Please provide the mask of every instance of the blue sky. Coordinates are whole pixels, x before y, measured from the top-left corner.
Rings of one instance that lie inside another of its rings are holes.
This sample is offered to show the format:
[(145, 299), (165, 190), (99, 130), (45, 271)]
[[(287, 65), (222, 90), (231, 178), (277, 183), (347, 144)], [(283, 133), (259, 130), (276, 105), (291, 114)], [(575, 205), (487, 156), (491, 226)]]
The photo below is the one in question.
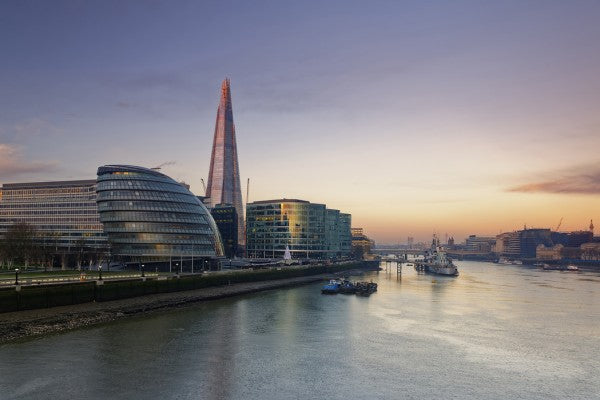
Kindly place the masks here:
[(0, 182), (94, 177), (97, 166), (108, 163), (127, 163), (151, 167), (169, 161), (177, 162), (162, 171), (191, 184), (194, 191), (202, 195), (200, 179), (207, 176), (220, 83), (226, 75), (231, 81), (242, 181), (251, 178), (250, 200), (296, 196), (353, 213), (355, 226), (362, 226), (380, 241), (403, 241), (408, 234), (426, 239), (433, 232), (461, 235), (516, 229), (523, 224), (549, 226), (565, 214), (565, 227), (580, 229), (599, 213), (600, 79), (600, 3), (592, 1), (439, 2), (365, 1), (241, 2), (161, 1), (2, 1), (0, 9)]

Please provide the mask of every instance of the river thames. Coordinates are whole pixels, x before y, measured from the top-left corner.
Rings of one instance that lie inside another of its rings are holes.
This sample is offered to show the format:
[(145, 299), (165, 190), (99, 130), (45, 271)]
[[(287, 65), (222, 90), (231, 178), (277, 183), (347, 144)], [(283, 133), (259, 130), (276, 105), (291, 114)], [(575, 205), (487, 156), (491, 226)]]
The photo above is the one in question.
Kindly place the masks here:
[(350, 399), (425, 399), (600, 399), (600, 272), (543, 271), (533, 267), (457, 261), (461, 276), (453, 278), (419, 274), (405, 265), (401, 279), (384, 271), (363, 277), (377, 282), (380, 290), (368, 298), (340, 295), (320, 295), (320, 283), (202, 303), (188, 308), (124, 320), (100, 326), (0, 346), (0, 399), (294, 399), (305, 398)]

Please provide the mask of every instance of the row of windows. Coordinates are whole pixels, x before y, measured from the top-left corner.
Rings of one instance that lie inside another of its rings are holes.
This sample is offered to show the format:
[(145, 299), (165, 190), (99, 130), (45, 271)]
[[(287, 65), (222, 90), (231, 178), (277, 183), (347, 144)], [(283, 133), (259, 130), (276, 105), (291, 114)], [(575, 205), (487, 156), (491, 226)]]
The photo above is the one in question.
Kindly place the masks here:
[[(39, 231), (55, 232), (59, 232), (61, 233), (69, 231), (76, 231), (89, 232), (87, 231), (103, 232), (103, 228), (101, 224), (67, 224), (45, 223), (38, 223), (40, 224), (35, 224), (35, 228)], [(15, 223), (6, 223), (2, 222), (0, 225), (0, 232), (5, 232)]]
[(130, 225), (136, 225), (133, 227), (117, 227), (112, 224), (107, 224), (104, 229), (106, 233), (129, 232), (144, 232), (167, 233), (188, 233), (202, 235), (212, 235), (212, 232), (208, 226), (196, 225), (191, 224), (184, 227), (173, 228), (168, 226), (160, 226), (168, 224), (157, 224), (135, 223), (127, 223)]
[(103, 223), (114, 222), (181, 222), (205, 224), (208, 222), (204, 216), (200, 214), (174, 213), (161, 213), (137, 211), (108, 211), (102, 213), (100, 218)]
[(187, 189), (181, 185), (176, 183), (153, 182), (138, 180), (129, 180), (117, 181), (111, 180), (100, 184), (97, 190), (98, 192), (106, 190), (116, 190), (120, 189), (129, 190), (146, 190), (179, 193), (187, 195), (188, 193)]
[(10, 210), (0, 210), (0, 218), (11, 216), (26, 216), (63, 215), (75, 217), (82, 216), (88, 216), (93, 215), (98, 216), (97, 210), (88, 210), (82, 209), (80, 210), (42, 210), (44, 211), (36, 210), (28, 210), (24, 211)]
[(172, 238), (167, 236), (158, 235), (154, 237), (125, 238), (114, 237), (111, 234), (110, 238), (110, 242), (117, 246), (120, 244), (135, 244), (152, 243), (168, 245), (173, 244), (212, 244), (213, 242), (209, 240), (203, 240), (201, 236), (196, 235), (191, 237), (187, 239)]
[(117, 190), (113, 191), (107, 191), (99, 192), (97, 198), (99, 203), (104, 200), (120, 199), (129, 200), (171, 201), (177, 203), (182, 203), (199, 204), (199, 200), (195, 196), (178, 194), (167, 192), (144, 191), (130, 190), (132, 191), (124, 190)]
[(98, 211), (101, 212), (108, 210), (118, 211), (121, 210), (139, 210), (162, 211), (169, 211), (195, 213), (204, 213), (204, 211), (199, 204), (181, 203), (160, 202), (154, 201), (103, 201), (98, 204)]
[(182, 255), (187, 256), (194, 256), (198, 257), (205, 256), (214, 256), (215, 252), (214, 248), (212, 244), (201, 245), (197, 244), (174, 244), (170, 245), (152, 244), (136, 244), (132, 246), (122, 245), (118, 246), (118, 255), (135, 255), (142, 256), (146, 255), (150, 256), (152, 255), (173, 256), (173, 262), (176, 262), (176, 259)]
[(0, 209), (28, 209), (33, 208), (33, 209), (56, 208), (71, 208), (75, 209), (80, 208), (96, 208), (96, 202), (95, 197), (93, 201), (81, 202), (73, 202), (73, 199), (69, 199), (65, 201), (58, 202), (38, 201), (40, 202), (14, 203), (9, 203), (4, 201), (0, 201)]
[(36, 226), (42, 224), (63, 224), (67, 223), (78, 224), (91, 224), (100, 225), (100, 222), (97, 217), (66, 218), (61, 218), (49, 217), (45, 216), (43, 217), (9, 217), (0, 219), (0, 224), (9, 225), (21, 223), (27, 223)]
[(3, 189), (3, 197), (12, 196), (17, 197), (21, 196), (42, 195), (50, 196), (63, 195), (74, 195), (94, 193), (95, 191), (95, 185), (92, 186), (76, 187), (43, 188), (15, 189), (11, 189), (9, 188)]

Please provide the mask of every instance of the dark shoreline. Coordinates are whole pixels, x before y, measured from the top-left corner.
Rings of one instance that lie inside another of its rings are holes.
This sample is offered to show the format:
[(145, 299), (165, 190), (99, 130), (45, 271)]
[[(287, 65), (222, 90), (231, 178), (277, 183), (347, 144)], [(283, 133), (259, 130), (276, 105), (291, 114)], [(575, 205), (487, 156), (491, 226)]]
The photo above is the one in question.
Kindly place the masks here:
[[(241, 283), (223, 286), (218, 286), (186, 291), (156, 294), (105, 302), (98, 302), (49, 308), (13, 312), (0, 314), (0, 345), (20, 340), (68, 331), (75, 329), (113, 321), (132, 316), (156, 312), (174, 308), (179, 308), (205, 301), (281, 288), (297, 286), (320, 281), (329, 278), (332, 274), (324, 274), (293, 278), (265, 281)], [(355, 271), (344, 271), (344, 275)]]

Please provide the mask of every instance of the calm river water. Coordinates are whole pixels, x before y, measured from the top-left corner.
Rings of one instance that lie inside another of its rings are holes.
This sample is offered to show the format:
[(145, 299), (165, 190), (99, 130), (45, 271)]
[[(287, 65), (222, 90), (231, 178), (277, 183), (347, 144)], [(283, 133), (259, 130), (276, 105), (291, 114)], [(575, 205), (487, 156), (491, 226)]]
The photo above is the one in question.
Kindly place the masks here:
[(0, 347), (0, 399), (286, 399), (315, 398), (330, 399), (599, 399), (600, 391), (600, 273), (545, 271), (525, 266), (501, 266), (488, 263), (458, 262), (461, 274), (457, 279), (418, 274), (406, 266), (401, 279), (384, 272), (367, 276), (379, 283), (379, 291), (369, 298), (320, 295), (321, 283), (204, 303), (190, 308), (132, 319)]

